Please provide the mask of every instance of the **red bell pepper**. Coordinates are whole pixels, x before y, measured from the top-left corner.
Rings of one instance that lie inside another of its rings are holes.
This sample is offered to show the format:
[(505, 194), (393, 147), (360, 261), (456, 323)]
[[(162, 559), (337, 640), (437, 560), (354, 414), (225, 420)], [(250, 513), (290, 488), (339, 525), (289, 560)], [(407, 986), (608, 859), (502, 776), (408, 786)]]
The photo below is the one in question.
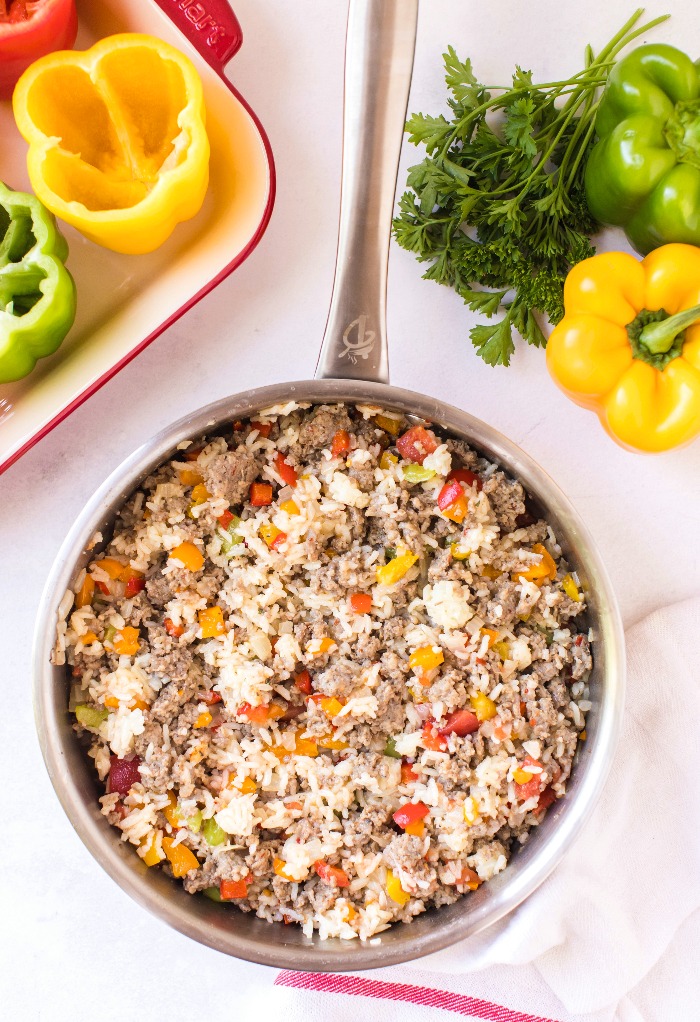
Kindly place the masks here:
[(331, 453), (333, 457), (338, 457), (350, 451), (351, 441), (349, 433), (345, 430), (341, 430), (336, 432), (332, 440)]
[(398, 826), (404, 829), (411, 824), (421, 820), (429, 814), (429, 808), (422, 802), (413, 803), (409, 802), (400, 807), (393, 815), (393, 819)]
[(257, 430), (260, 435), (265, 438), (268, 438), (272, 429), (272, 423), (264, 423), (257, 421), (251, 420), (250, 425), (252, 430)]
[(422, 741), (425, 748), (431, 751), (444, 751), (447, 743), (446, 739), (437, 729), (434, 720), (429, 720), (425, 722), (422, 731)]
[(451, 470), (447, 477), (447, 482), (455, 480), (468, 486), (476, 485), (477, 490), (480, 491), (483, 489), (483, 483), (480, 477), (476, 474), (469, 470), (464, 468)]
[(127, 599), (133, 597), (145, 589), (145, 580), (142, 576), (136, 575), (132, 575), (127, 579), (125, 589), (125, 596)]
[(308, 670), (304, 669), (297, 674), (294, 680), (296, 688), (302, 693), (306, 695), (311, 695), (312, 691), (312, 680)]
[(332, 866), (325, 861), (319, 860), (314, 865), (315, 870), (320, 879), (329, 884), (342, 888), (349, 886), (349, 879), (345, 871), (339, 868)]
[(297, 482), (297, 475), (294, 467), (287, 462), (284, 456), (281, 452), (277, 452), (275, 462), (275, 467), (277, 472), (284, 482), (288, 485), (295, 487)]
[(454, 505), (458, 500), (464, 496), (464, 491), (459, 481), (454, 480), (445, 484), (441, 489), (437, 498), (437, 503), (440, 510), (444, 511)]
[(271, 485), (266, 483), (254, 482), (250, 488), (250, 503), (254, 506), (266, 506), (272, 504), (273, 496), (273, 489)]
[(184, 626), (179, 625), (175, 625), (173, 621), (169, 618), (164, 618), (164, 627), (168, 635), (172, 637), (179, 637), (183, 634), (185, 630)]
[(351, 595), (350, 600), (351, 607), (354, 612), (360, 614), (367, 614), (371, 612), (372, 606), (372, 594), (356, 593)]
[(75, 0), (0, 0), (0, 99), (9, 99), (20, 76), (35, 60), (53, 51), (72, 48), (76, 38), (78, 24)]
[(228, 900), (246, 898), (248, 895), (248, 884), (253, 878), (249, 875), (248, 877), (237, 881), (231, 880), (220, 881), (219, 892), (222, 900)]
[(228, 510), (226, 510), (216, 519), (223, 530), (227, 530), (234, 517), (234, 515)]
[(447, 735), (453, 733), (459, 736), (463, 737), (476, 731), (479, 727), (479, 721), (476, 715), (468, 710), (458, 710), (449, 715), (444, 725), (439, 731), (439, 735)]
[(438, 441), (434, 434), (421, 426), (411, 428), (396, 441), (396, 446), (403, 459), (413, 463), (422, 464), (426, 456), (434, 452), (438, 446)]

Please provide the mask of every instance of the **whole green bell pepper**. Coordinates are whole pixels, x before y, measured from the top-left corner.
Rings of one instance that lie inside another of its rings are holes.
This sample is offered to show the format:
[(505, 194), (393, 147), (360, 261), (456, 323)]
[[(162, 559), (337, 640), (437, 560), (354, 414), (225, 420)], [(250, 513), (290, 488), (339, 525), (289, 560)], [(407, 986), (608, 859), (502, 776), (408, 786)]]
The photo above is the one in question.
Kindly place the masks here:
[(652, 44), (639, 47), (617, 63), (611, 71), (597, 112), (596, 129), (599, 139), (591, 151), (585, 175), (586, 198), (592, 215), (602, 223), (622, 227), (633, 245), (642, 255), (670, 241), (700, 245), (700, 75), (698, 67), (686, 54), (671, 45)]
[(34, 367), (37, 359), (52, 354), (60, 345), (74, 321), (76, 308), (76, 294), (74, 282), (64, 265), (68, 252), (67, 243), (57, 228), (54, 217), (35, 196), (11, 190), (0, 181), (0, 384), (24, 378)]

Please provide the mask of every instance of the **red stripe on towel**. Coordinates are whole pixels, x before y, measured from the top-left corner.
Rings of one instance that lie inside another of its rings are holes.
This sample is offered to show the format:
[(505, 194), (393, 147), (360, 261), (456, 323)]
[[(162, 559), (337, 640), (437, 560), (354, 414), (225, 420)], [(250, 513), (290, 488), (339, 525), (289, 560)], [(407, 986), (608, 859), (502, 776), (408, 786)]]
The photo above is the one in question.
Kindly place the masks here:
[(488, 1001), (446, 991), (400, 983), (385, 982), (348, 975), (303, 972), (282, 970), (275, 979), (275, 985), (332, 993), (400, 1001), (437, 1008), (457, 1014), (485, 1020), (485, 1022), (557, 1022), (555, 1020), (511, 1010)]

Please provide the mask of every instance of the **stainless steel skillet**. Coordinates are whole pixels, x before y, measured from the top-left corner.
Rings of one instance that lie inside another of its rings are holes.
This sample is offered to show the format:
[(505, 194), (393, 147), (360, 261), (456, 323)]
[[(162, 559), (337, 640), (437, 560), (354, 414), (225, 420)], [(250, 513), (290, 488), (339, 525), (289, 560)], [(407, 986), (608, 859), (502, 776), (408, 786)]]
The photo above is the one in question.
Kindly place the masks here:
[[(611, 763), (622, 715), (624, 657), (621, 623), (607, 575), (583, 524), (553, 481), (522, 450), (483, 422), (434, 398), (389, 386), (385, 318), (386, 277), (390, 222), (413, 57), (418, 0), (351, 0), (347, 44), (342, 197), (337, 265), (331, 307), (315, 380), (271, 385), (220, 400), (179, 421), (145, 443), (114, 472), (86, 506), (63, 545), (48, 580), (37, 624), (34, 666), (35, 713), (41, 747), (54, 788), (72, 824), (93, 856), (128, 894), (169, 924), (200, 942), (237, 957), (272, 966), (315, 971), (354, 970), (386, 966), (437, 951), (487, 927), (516, 908), (547, 877), (577, 835), (596, 802)], [(314, 402), (360, 402), (395, 408), (429, 421), (468, 442), (520, 480), (554, 528), (562, 546), (584, 582), (596, 645), (587, 740), (578, 756), (566, 797), (556, 804), (502, 874), (451, 906), (429, 911), (409, 925), (396, 925), (371, 943), (305, 938), (297, 927), (268, 923), (247, 914), (190, 895), (159, 871), (148, 870), (99, 813), (99, 788), (92, 765), (75, 739), (68, 712), (65, 670), (50, 665), (59, 602), (88, 557), (88, 546), (97, 530), (107, 537), (116, 513), (133, 489), (183, 441), (290, 398)]]

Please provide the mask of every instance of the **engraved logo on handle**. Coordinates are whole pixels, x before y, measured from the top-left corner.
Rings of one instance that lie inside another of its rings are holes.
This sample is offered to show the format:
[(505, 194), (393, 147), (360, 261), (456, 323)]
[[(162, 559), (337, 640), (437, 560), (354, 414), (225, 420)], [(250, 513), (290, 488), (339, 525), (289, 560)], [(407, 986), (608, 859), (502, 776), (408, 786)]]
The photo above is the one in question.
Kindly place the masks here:
[(362, 314), (347, 326), (342, 336), (345, 347), (340, 353), (340, 358), (347, 356), (353, 365), (357, 364), (358, 356), (367, 360), (375, 345), (375, 332), (366, 329), (367, 316)]

